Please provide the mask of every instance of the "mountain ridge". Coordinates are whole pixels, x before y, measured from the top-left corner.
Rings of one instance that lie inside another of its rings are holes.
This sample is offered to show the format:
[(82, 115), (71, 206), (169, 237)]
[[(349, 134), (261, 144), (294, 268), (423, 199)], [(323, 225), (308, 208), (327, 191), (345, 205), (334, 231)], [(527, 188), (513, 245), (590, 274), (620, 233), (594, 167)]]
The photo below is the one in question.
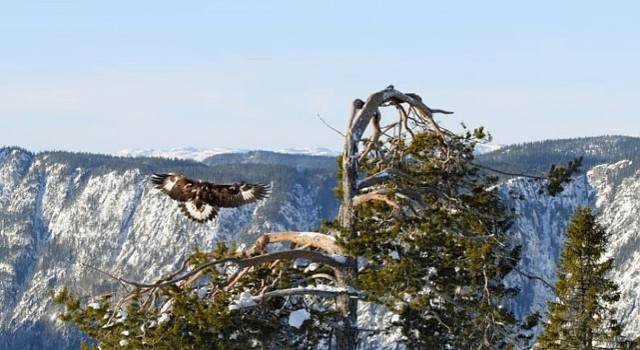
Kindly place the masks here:
[[(287, 165), (239, 164), (212, 167), (200, 162), (149, 158), (132, 159), (112, 156), (62, 152), (31, 153), (20, 149), (0, 149), (0, 251), (7, 252), (0, 261), (0, 348), (49, 349), (67, 348), (70, 342), (78, 344), (79, 336), (55, 319), (56, 308), (51, 305), (47, 291), (64, 285), (91, 295), (116, 287), (117, 283), (91, 269), (88, 265), (131, 279), (153, 281), (175, 267), (181, 259), (196, 248), (214, 250), (217, 241), (236, 241), (249, 244), (264, 232), (294, 230), (309, 231), (318, 226), (320, 219), (332, 219), (338, 209), (333, 192), (336, 181), (334, 172), (326, 169), (296, 169)], [(152, 172), (182, 172), (198, 178), (231, 181), (240, 178), (272, 183), (274, 191), (268, 200), (233, 210), (221, 210), (216, 222), (206, 225), (198, 225), (183, 217), (175, 204), (155, 191), (148, 181)]]
[(174, 159), (178, 159), (202, 161), (215, 156), (227, 154), (243, 154), (251, 152), (269, 152), (281, 154), (290, 154), (314, 156), (319, 156), (334, 157), (338, 156), (340, 152), (334, 151), (327, 148), (317, 147), (305, 147), (280, 149), (271, 151), (265, 150), (259, 150), (237, 149), (221, 147), (222, 148), (207, 148), (182, 147), (165, 150), (145, 149), (126, 149), (118, 151), (113, 155), (124, 157), (153, 157)]
[[(0, 348), (41, 349), (78, 349), (78, 334), (55, 319), (56, 308), (49, 303), (48, 291), (64, 285), (90, 293), (117, 287), (115, 282), (86, 267), (86, 263), (124, 277), (149, 282), (170, 270), (193, 248), (212, 249), (219, 240), (249, 244), (264, 232), (292, 230), (309, 231), (318, 226), (320, 219), (331, 219), (336, 215), (338, 203), (334, 195), (336, 158), (249, 152), (238, 156), (218, 155), (203, 161), (141, 157), (137, 158), (55, 151), (35, 153), (16, 147), (0, 148), (0, 251), (7, 253), (0, 260)], [(609, 255), (616, 258), (615, 280), (621, 281), (622, 298), (618, 313), (630, 324), (629, 334), (640, 335), (640, 314), (635, 302), (640, 276), (634, 273), (640, 266), (635, 254), (640, 248), (640, 220), (634, 213), (640, 212), (640, 174), (635, 150), (640, 149), (640, 138), (599, 137), (565, 141), (554, 140), (520, 148), (505, 147), (476, 158), (482, 165), (496, 161), (516, 165), (521, 161), (528, 167), (539, 167), (552, 161), (575, 158), (581, 150), (592, 150), (585, 158), (585, 169), (558, 197), (549, 197), (540, 193), (540, 185), (523, 178), (508, 179), (499, 187), (503, 197), (518, 216), (510, 232), (523, 247), (521, 270), (555, 282), (555, 265), (561, 248), (563, 232), (574, 209), (579, 206), (595, 206), (603, 223), (614, 232)], [(154, 192), (147, 180), (152, 172), (181, 172), (197, 178), (220, 181), (232, 181), (239, 178), (274, 183), (274, 192), (268, 201), (235, 210), (222, 210), (218, 221), (207, 225), (197, 225), (182, 217), (174, 203)], [(545, 301), (552, 297), (549, 288), (542, 283), (514, 275), (513, 281), (522, 285), (522, 294), (507, 305), (521, 317), (532, 311), (545, 311)], [(362, 314), (361, 320), (366, 326), (385, 317), (369, 309)], [(366, 348), (373, 349), (382, 345), (392, 346), (392, 339), (379, 336), (367, 343)], [(510, 193), (514, 190), (520, 192), (525, 200), (512, 200)], [(610, 161), (605, 165), (591, 165), (603, 159)]]

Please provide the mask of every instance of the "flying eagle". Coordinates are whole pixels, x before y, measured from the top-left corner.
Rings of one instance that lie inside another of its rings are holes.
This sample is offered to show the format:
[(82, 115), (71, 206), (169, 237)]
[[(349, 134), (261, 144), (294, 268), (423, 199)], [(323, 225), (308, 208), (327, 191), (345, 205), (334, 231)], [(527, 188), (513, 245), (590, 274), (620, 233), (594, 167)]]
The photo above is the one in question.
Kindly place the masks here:
[(230, 184), (218, 184), (202, 181), (189, 179), (185, 175), (168, 173), (170, 174), (153, 174), (150, 181), (159, 189), (166, 194), (172, 199), (178, 201), (180, 209), (186, 216), (195, 221), (201, 223), (206, 222), (215, 218), (220, 207), (236, 207), (267, 198), (270, 193), (270, 186), (262, 184), (247, 184), (243, 182)]

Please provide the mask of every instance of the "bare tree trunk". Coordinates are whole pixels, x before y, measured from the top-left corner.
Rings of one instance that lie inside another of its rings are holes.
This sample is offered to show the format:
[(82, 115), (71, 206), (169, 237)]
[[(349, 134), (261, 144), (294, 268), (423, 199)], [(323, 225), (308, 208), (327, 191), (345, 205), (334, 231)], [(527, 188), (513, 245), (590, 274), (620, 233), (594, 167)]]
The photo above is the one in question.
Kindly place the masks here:
[[(339, 350), (355, 350), (358, 342), (357, 317), (357, 298), (352, 297), (352, 294), (344, 293), (336, 296), (336, 310), (339, 314), (338, 319), (338, 325), (336, 328), (336, 348)], [(357, 264), (356, 260), (352, 258), (348, 258), (345, 267), (336, 270), (336, 286), (339, 288), (352, 288), (357, 275)]]
[[(366, 103), (358, 99), (353, 101), (350, 124), (345, 135), (345, 146), (342, 161), (342, 199), (339, 215), (339, 222), (343, 232), (353, 238), (357, 235), (355, 227), (355, 216), (353, 202), (358, 193), (358, 185), (357, 187), (359, 154), (358, 147), (363, 133), (369, 121), (373, 116), (381, 102), (380, 92), (370, 96)], [(336, 303), (336, 310), (340, 316), (339, 322), (336, 332), (336, 346), (338, 350), (355, 350), (358, 342), (357, 319), (357, 299), (346, 294), (338, 296)], [(357, 277), (357, 261), (349, 256), (345, 268), (336, 272), (336, 287), (341, 288), (352, 288)]]
[[(434, 132), (438, 135), (445, 144), (445, 137), (433, 119), (432, 113), (439, 113), (450, 114), (451, 112), (439, 110), (433, 110), (426, 106), (418, 95), (401, 93), (390, 86), (385, 89), (370, 95), (364, 103), (360, 98), (353, 101), (349, 124), (345, 137), (345, 143), (341, 167), (342, 175), (341, 181), (342, 191), (341, 204), (338, 219), (343, 233), (352, 238), (357, 238), (355, 207), (354, 199), (359, 195), (358, 179), (360, 162), (365, 161), (370, 152), (375, 148), (381, 133), (380, 120), (381, 116), (380, 107), (394, 104), (401, 112), (401, 119), (406, 124), (409, 116), (400, 104), (405, 103), (416, 109), (423, 121), (429, 123)], [(345, 294), (338, 297), (337, 302), (337, 311), (340, 316), (341, 325), (336, 329), (336, 342), (338, 350), (355, 350), (358, 342), (357, 311), (357, 299)], [(341, 288), (353, 288), (358, 273), (357, 262), (354, 258), (349, 257), (343, 269), (336, 270), (336, 287)], [(363, 134), (371, 122), (373, 133), (365, 149), (359, 151), (358, 146), (362, 142)]]
[[(363, 106), (362, 100), (354, 100), (350, 119), (350, 123), (345, 136), (345, 146), (342, 161), (342, 196), (339, 214), (339, 222), (343, 232), (355, 238), (355, 220), (353, 206), (353, 199), (357, 194), (358, 160), (358, 145), (363, 131), (363, 127), (354, 133), (354, 124), (361, 125), (356, 117)], [(347, 295), (339, 295), (336, 300), (336, 311), (340, 314), (336, 331), (336, 349), (341, 350), (356, 350), (358, 337), (357, 328), (357, 299), (351, 298)], [(341, 288), (352, 288), (357, 277), (357, 263), (355, 259), (348, 257), (345, 268), (336, 272), (336, 287)]]

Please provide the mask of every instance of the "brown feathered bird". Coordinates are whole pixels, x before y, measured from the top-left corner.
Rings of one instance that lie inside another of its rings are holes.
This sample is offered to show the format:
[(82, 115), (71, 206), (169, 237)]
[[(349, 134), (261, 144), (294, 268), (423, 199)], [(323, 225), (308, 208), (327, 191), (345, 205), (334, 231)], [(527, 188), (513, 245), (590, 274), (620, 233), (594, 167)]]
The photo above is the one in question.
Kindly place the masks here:
[(201, 223), (206, 222), (215, 218), (220, 207), (237, 207), (267, 198), (271, 190), (269, 185), (259, 184), (247, 184), (243, 182), (230, 184), (217, 184), (204, 181), (188, 179), (185, 175), (168, 173), (170, 174), (152, 174), (151, 181), (155, 186), (174, 200), (178, 201), (180, 209), (186, 216), (195, 221)]

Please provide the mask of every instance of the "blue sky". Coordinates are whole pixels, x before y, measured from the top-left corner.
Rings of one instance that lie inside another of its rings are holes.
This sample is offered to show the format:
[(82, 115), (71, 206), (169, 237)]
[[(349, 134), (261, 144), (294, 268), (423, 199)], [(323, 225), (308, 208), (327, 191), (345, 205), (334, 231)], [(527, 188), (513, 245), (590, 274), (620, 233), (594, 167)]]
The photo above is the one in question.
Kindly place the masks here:
[(321, 123), (318, 114), (337, 129), (345, 129), (351, 99), (366, 97), (392, 83), (399, 91), (419, 93), (430, 107), (452, 110), (456, 114), (438, 119), (455, 130), (461, 121), (470, 127), (484, 125), (494, 137), (494, 142), (505, 144), (546, 139), (613, 134), (640, 136), (640, 116), (636, 106), (640, 93), (640, 2), (602, 1), (406, 1), (111, 1), (0, 1), (0, 145), (17, 145), (34, 151), (57, 150), (110, 153), (127, 148), (169, 149), (175, 147), (265, 149), (312, 146), (341, 150), (341, 137)]

